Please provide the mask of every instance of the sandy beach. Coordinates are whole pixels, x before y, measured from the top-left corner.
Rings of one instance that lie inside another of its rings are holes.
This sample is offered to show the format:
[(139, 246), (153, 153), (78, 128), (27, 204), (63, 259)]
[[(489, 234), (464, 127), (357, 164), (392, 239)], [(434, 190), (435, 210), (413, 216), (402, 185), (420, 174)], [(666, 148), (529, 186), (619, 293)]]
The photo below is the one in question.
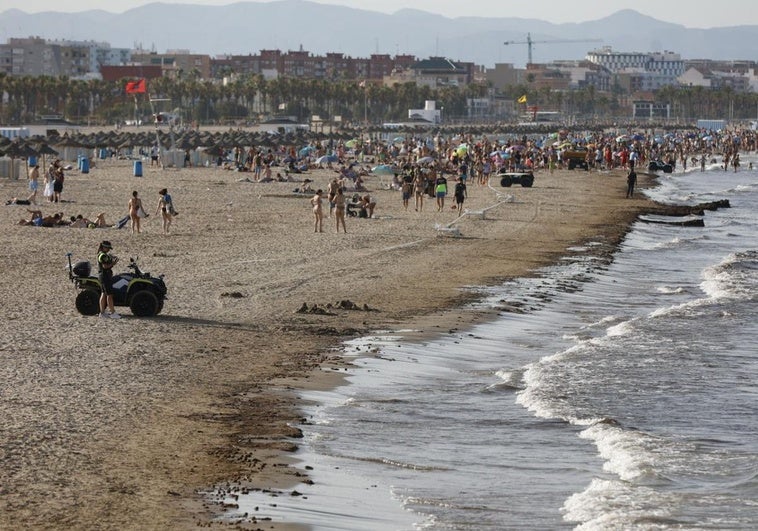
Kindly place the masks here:
[[(233, 480), (259, 488), (291, 488), (306, 479), (307, 471), (288, 464), (287, 454), (297, 446), (299, 415), (296, 391), (300, 388), (335, 384), (331, 371), (320, 370), (341, 363), (334, 349), (344, 339), (377, 329), (411, 327), (431, 334), (466, 325), (465, 319), (488, 319), (487, 313), (457, 314), (454, 309), (478, 296), (469, 286), (487, 285), (530, 272), (565, 255), (569, 247), (588, 241), (600, 242), (610, 255), (638, 214), (655, 206), (641, 196), (625, 200), (626, 172), (538, 171), (533, 188), (468, 185), (467, 209), (486, 212), (486, 216), (465, 216), (454, 225), (461, 233), (457, 237), (435, 228), (457, 219), (449, 195), (444, 212), (436, 212), (430, 197), (421, 212), (403, 209), (400, 192), (387, 189), (388, 177), (369, 176), (366, 183), (377, 204), (374, 219), (347, 218), (347, 234), (335, 232), (334, 218), (325, 217), (323, 233), (314, 233), (309, 195), (292, 192), (303, 183), (254, 183), (251, 174), (211, 168), (161, 169), (145, 163), (143, 177), (133, 177), (131, 160), (97, 160), (88, 174), (68, 170), (61, 204), (39, 203), (44, 214), (95, 216), (103, 211), (111, 224), (124, 215), (133, 190), (138, 191), (150, 213), (139, 235), (125, 229), (44, 228), (18, 225), (30, 206), (0, 206), (0, 222), (4, 251), (0, 256), (1, 344), (0, 528), (9, 529), (182, 529), (221, 525), (210, 520), (223, 508), (209, 502), (204, 493)], [(109, 239), (123, 263), (136, 256), (144, 271), (164, 274), (170, 295), (159, 318), (134, 318), (126, 307), (120, 320), (80, 316), (73, 305), (76, 291), (66, 272), (66, 253), (94, 262), (99, 241)], [(179, 212), (166, 236), (154, 211), (163, 187), (169, 189)], [(27, 181), (0, 179), (2, 199), (27, 196)], [(335, 171), (320, 168), (297, 177), (313, 179), (312, 188), (325, 188)], [(272, 522), (251, 522), (249, 527), (272, 529)], [(649, 175), (640, 174), (640, 187), (652, 185)], [(303, 304), (317, 311), (298, 312)]]

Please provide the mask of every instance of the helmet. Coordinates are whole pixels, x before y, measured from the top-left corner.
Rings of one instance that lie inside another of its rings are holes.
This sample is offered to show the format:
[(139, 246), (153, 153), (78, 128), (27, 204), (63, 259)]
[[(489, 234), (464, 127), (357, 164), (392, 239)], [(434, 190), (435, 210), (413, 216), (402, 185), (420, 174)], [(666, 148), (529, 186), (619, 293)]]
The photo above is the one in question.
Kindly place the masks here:
[(80, 261), (73, 265), (72, 270), (73, 274), (79, 277), (86, 277), (90, 276), (91, 272), (91, 267), (90, 262), (86, 261)]

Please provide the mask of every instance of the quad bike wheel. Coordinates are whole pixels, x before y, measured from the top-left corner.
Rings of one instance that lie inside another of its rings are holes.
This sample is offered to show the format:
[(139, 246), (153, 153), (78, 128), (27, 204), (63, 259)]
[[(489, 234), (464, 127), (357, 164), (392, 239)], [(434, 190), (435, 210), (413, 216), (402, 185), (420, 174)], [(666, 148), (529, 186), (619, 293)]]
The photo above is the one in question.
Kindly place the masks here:
[(151, 291), (145, 289), (134, 294), (130, 303), (130, 308), (133, 314), (138, 317), (150, 317), (156, 315), (159, 310), (159, 302), (157, 296)]
[(84, 289), (77, 295), (75, 303), (76, 305), (76, 309), (83, 315), (87, 315), (89, 316), (99, 314), (99, 305), (100, 293), (91, 289)]

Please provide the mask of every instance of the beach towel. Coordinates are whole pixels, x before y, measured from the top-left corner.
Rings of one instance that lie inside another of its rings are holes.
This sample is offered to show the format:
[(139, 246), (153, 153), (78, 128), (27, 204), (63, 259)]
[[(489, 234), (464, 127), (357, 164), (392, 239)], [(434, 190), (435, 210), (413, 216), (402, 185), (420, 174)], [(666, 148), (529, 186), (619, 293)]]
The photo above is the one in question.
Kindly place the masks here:
[(130, 218), (130, 215), (126, 215), (117, 222), (115, 226), (118, 230), (124, 227), (128, 222)]

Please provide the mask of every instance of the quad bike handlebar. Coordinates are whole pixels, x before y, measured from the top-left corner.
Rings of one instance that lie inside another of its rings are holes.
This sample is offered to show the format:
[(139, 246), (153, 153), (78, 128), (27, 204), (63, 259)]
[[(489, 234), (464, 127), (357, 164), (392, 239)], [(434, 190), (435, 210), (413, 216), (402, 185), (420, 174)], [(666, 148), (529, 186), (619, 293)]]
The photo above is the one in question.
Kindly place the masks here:
[[(151, 278), (150, 272), (142, 272), (138, 265), (138, 258), (130, 257), (129, 263), (126, 267), (133, 271), (134, 275), (140, 278)], [(73, 281), (77, 278), (81, 277), (83, 275), (74, 273), (75, 266), (72, 263), (72, 257), (73, 253), (70, 252), (66, 254), (68, 262), (68, 268), (69, 278)], [(157, 278), (164, 278), (164, 274), (160, 274)], [(89, 272), (88, 274), (84, 276), (89, 276)], [(89, 268), (88, 262), (87, 267)]]

